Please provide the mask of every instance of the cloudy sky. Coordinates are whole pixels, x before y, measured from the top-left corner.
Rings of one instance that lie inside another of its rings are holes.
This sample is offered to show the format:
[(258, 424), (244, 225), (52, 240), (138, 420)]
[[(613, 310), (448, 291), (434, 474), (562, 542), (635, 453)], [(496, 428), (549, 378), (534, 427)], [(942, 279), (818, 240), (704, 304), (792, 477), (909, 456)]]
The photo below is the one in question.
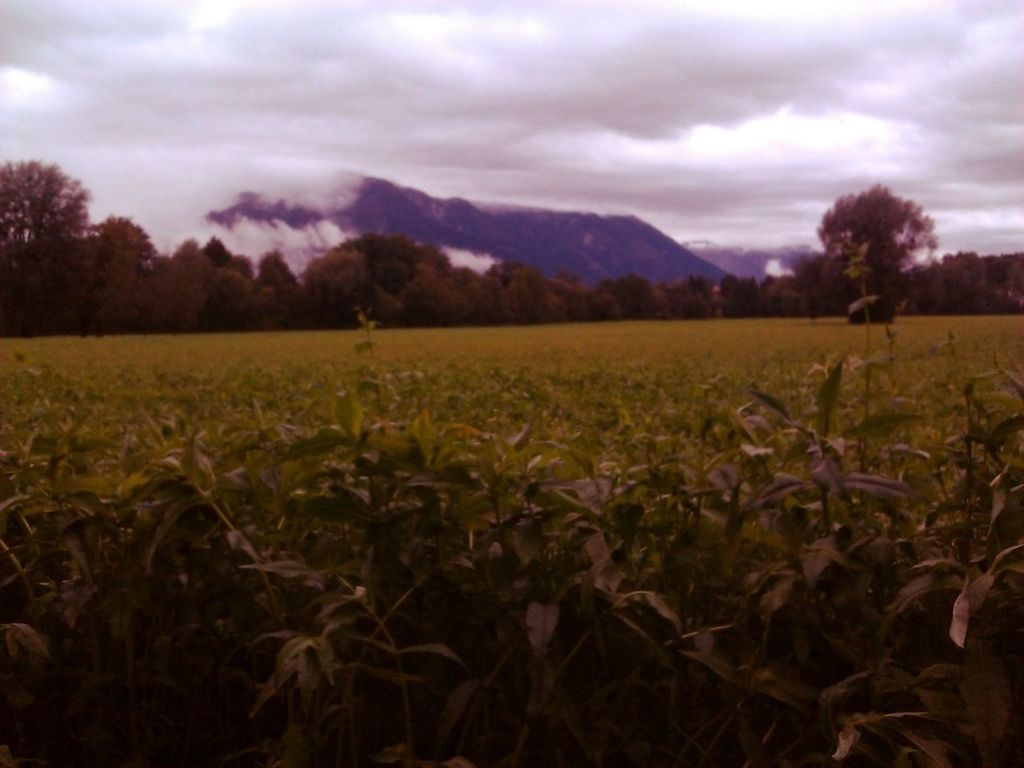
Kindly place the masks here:
[(816, 243), (815, 228), (834, 198), (881, 183), (920, 203), (935, 220), (941, 250), (1024, 251), (1024, 4), (1017, 0), (680, 0), (422, 1), (182, 0), (4, 0), (0, 6), (0, 160), (41, 159), (59, 164), (93, 192), (92, 216), (127, 215), (146, 227), (162, 249), (202, 232), (204, 212), (229, 205), (240, 190), (314, 197), (336, 190), (355, 174), (381, 176), (435, 195), (642, 216), (678, 239), (753, 247)]

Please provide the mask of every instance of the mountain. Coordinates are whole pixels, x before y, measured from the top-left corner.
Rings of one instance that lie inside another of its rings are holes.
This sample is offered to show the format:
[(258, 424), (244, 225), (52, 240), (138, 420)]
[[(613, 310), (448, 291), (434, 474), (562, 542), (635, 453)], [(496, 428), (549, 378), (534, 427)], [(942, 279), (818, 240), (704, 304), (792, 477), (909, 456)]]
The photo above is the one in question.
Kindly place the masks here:
[[(378, 178), (364, 178), (344, 202), (318, 208), (282, 200), (273, 201), (253, 193), (243, 193), (231, 207), (209, 213), (206, 220), (230, 231), (252, 224), (271, 227), (276, 232), (283, 230), (314, 232), (326, 222), (346, 233), (402, 234), (446, 249), (504, 261), (515, 261), (538, 268), (545, 275), (554, 276), (563, 271), (581, 277), (586, 284), (634, 273), (653, 281), (670, 281), (696, 274), (718, 281), (726, 272), (698, 256), (651, 225), (633, 216), (605, 216), (597, 214), (478, 204), (461, 198), (440, 199)], [(293, 243), (296, 238), (280, 238)]]
[(717, 246), (706, 241), (699, 243), (689, 243), (685, 244), (695, 255), (717, 266), (726, 272), (742, 278), (753, 277), (759, 280), (768, 275), (779, 275), (789, 273), (800, 259), (819, 255), (807, 245), (790, 246), (768, 249), (752, 249)]

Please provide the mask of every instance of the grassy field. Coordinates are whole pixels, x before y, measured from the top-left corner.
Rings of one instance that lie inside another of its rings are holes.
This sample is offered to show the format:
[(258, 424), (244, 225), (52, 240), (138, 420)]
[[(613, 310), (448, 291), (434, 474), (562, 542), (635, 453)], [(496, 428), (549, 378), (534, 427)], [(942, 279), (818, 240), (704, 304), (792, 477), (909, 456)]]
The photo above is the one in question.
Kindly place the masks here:
[(370, 353), (356, 353), (360, 332), (0, 340), (0, 739), (0, 755), (57, 765), (453, 765), (819, 765), (981, 765), (1022, 758), (1024, 638), (1024, 324), (1019, 317), (902, 318), (889, 333), (832, 320), (657, 322), (534, 327), (375, 331)]
[[(712, 321), (630, 322), (578, 325), (436, 329), (382, 329), (375, 332), (377, 362), (401, 366), (474, 365), (527, 366), (545, 370), (560, 366), (612, 367), (619, 364), (674, 363), (712, 371), (719, 365), (757, 365), (774, 360), (815, 361), (834, 354), (864, 354), (864, 328), (834, 319), (765, 319)], [(358, 331), (294, 332), (87, 338), (0, 339), (0, 365), (9, 368), (17, 351), (52, 367), (70, 370), (114, 368), (152, 369), (157, 368), (220, 369), (226, 366), (253, 365), (263, 368), (297, 364), (323, 363), (347, 368), (366, 365), (367, 359), (352, 350), (363, 335)], [(916, 359), (926, 356), (954, 332), (961, 353), (971, 359), (990, 359), (995, 352), (1020, 357), (1024, 350), (1024, 321), (1018, 316), (982, 317), (914, 317), (902, 319), (892, 327), (906, 356)], [(884, 330), (873, 326), (874, 345), (884, 349), (886, 344)]]
[[(410, 419), (426, 407), (438, 418), (486, 427), (553, 424), (563, 432), (583, 431), (607, 421), (609, 407), (629, 418), (648, 419), (699, 394), (708, 383), (737, 400), (743, 387), (753, 385), (784, 392), (804, 381), (809, 367), (844, 357), (856, 364), (865, 355), (865, 329), (834, 319), (689, 322), (638, 322), (498, 328), (383, 330), (375, 332), (373, 353), (356, 354), (355, 345), (366, 337), (357, 331), (138, 337), (0, 339), (0, 392), (10, 412), (41, 393), (31, 377), (39, 374), (48, 382), (42, 393), (62, 381), (70, 387), (63, 408), (86, 404), (95, 417), (108, 407), (122, 423), (129, 404), (151, 410), (164, 403), (222, 420), (224, 402), (269, 397), (283, 409), (279, 417), (313, 423), (327, 413), (316, 403), (318, 391), (325, 409), (336, 392), (379, 378), (393, 397), (374, 400), (387, 410), (377, 415)], [(946, 396), (942, 384), (956, 386), (966, 375), (1024, 359), (1024, 323), (1017, 317), (907, 318), (894, 327), (893, 364), (884, 374), (892, 389), (910, 395), (928, 381), (938, 385), (920, 396)], [(874, 327), (871, 353), (887, 357), (890, 345), (883, 328)], [(50, 417), (59, 414), (62, 404), (54, 402)]]

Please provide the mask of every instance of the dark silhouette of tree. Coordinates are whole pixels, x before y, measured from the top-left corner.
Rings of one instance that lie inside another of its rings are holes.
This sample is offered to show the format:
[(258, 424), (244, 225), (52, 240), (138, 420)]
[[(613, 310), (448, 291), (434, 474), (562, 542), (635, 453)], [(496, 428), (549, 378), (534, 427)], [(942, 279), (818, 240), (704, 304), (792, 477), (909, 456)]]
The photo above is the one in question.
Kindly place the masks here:
[(588, 299), (589, 291), (578, 276), (570, 274), (563, 270), (558, 273), (554, 279), (548, 281), (550, 295), (558, 302), (561, 312), (560, 319), (570, 322), (587, 322), (590, 318), (590, 311)]
[(212, 236), (203, 247), (203, 253), (210, 261), (214, 267), (224, 267), (228, 266), (232, 259), (232, 255), (220, 239)]
[(151, 286), (151, 306), (153, 321), (153, 329), (165, 332), (193, 332), (201, 329), (200, 321), (209, 296), (212, 277), (216, 269), (195, 240), (189, 239), (178, 248), (170, 259), (157, 259), (154, 264)]
[(789, 275), (781, 276), (767, 276), (762, 282), (759, 289), (760, 297), (760, 304), (759, 311), (761, 315), (777, 317), (796, 317), (802, 314), (801, 298), (794, 275)]
[(227, 266), (215, 269), (209, 279), (206, 300), (200, 313), (199, 322), (200, 329), (206, 331), (233, 331), (244, 330), (255, 326), (259, 308), (257, 296), (254, 292), (252, 281), (237, 269)]
[(356, 312), (358, 308), (367, 309), (372, 293), (365, 256), (344, 244), (331, 249), (323, 256), (310, 262), (303, 274), (302, 283), (302, 301), (309, 320), (315, 327), (328, 328), (353, 327), (356, 323)]
[(8, 334), (29, 335), (67, 330), (74, 322), (74, 302), (69, 294), (80, 284), (76, 278), (81, 271), (79, 243), (88, 225), (87, 204), (90, 196), (78, 180), (68, 177), (57, 165), (28, 161), (0, 165), (0, 330)]
[(596, 292), (606, 292), (611, 295), (618, 310), (618, 317), (624, 319), (640, 319), (658, 317), (661, 309), (655, 298), (655, 294), (649, 281), (642, 277), (634, 274), (622, 277), (601, 281), (596, 288)]
[(596, 287), (588, 293), (588, 320), (599, 322), (617, 320), (621, 319), (621, 310), (613, 293), (605, 287)]
[(708, 279), (702, 276), (690, 276), (684, 280), (680, 280), (665, 287), (665, 294), (670, 317), (689, 319), (704, 319), (712, 317), (714, 310), (712, 299), (713, 293), (713, 285)]
[(540, 272), (535, 268), (512, 262), (504, 262), (491, 268), (497, 275), (502, 288), (508, 321), (514, 324), (533, 324), (549, 322), (551, 318), (546, 281)]
[(799, 259), (794, 266), (794, 282), (799, 295), (803, 314), (812, 318), (827, 316), (845, 316), (852, 296), (848, 278), (844, 274), (844, 265), (841, 259), (823, 255)]
[(390, 236), (375, 234), (367, 234), (346, 243), (347, 247), (363, 254), (367, 266), (369, 278), (377, 285), (390, 294), (397, 296), (414, 277), (417, 266), (425, 260), (432, 262), (436, 271), (442, 271), (448, 267), (448, 260), (435, 246), (422, 245), (404, 236)]
[[(932, 251), (938, 246), (932, 219), (925, 215), (918, 204), (894, 195), (886, 186), (876, 185), (865, 192), (841, 197), (825, 214), (817, 232), (829, 258), (847, 261), (852, 248), (866, 245), (867, 292), (879, 298), (870, 306), (869, 314), (872, 319), (888, 323), (894, 318), (897, 306), (905, 291), (904, 269), (915, 254), (923, 249)], [(847, 297), (851, 302), (859, 297), (859, 287), (849, 280)], [(850, 322), (863, 322), (865, 315), (863, 311), (850, 314)]]
[(908, 308), (911, 312), (923, 314), (959, 314), (1016, 313), (1024, 309), (1024, 259), (1020, 256), (1004, 256), (982, 257), (972, 252), (961, 252), (944, 256), (941, 261), (913, 268), (908, 274), (909, 290)]
[(412, 279), (407, 282), (399, 297), (402, 307), (402, 323), (411, 326), (443, 326), (464, 324), (467, 320), (465, 309), (467, 303), (458, 294), (451, 283), (447, 269), (440, 269), (438, 264), (431, 260), (424, 260), (418, 264)]
[(719, 289), (719, 295), (722, 313), (725, 317), (752, 317), (758, 315), (760, 311), (760, 299), (757, 281), (753, 278), (739, 278), (732, 275), (726, 275), (721, 281)]
[(156, 251), (146, 231), (129, 219), (112, 216), (92, 228), (82, 247), (84, 275), (79, 300), (79, 329), (81, 333), (136, 332), (146, 329), (148, 321), (147, 292), (145, 282), (152, 272)]
[[(1024, 253), (985, 257), (963, 252), (906, 269), (915, 251), (936, 246), (932, 222), (915, 203), (899, 199), (883, 186), (840, 199), (824, 217), (818, 233), (828, 252), (797, 262), (792, 276), (755, 279), (726, 276), (718, 286), (696, 275), (670, 284), (652, 283), (637, 274), (604, 280), (591, 288), (569, 273), (547, 278), (537, 269), (513, 262), (500, 262), (481, 275), (466, 268), (454, 268), (440, 249), (404, 237), (369, 234), (344, 242), (312, 261), (298, 278), (278, 251), (263, 254), (256, 269), (248, 257), (232, 254), (217, 237), (203, 245), (188, 239), (169, 257), (157, 254), (147, 233), (129, 219), (113, 216), (91, 228), (87, 226), (87, 191), (52, 165), (30, 162), (0, 166), (0, 332), (17, 334), (224, 331), (310, 327), (354, 327), (359, 308), (388, 326), (489, 325), (625, 319), (843, 315), (864, 288), (880, 297), (870, 309), (872, 319), (889, 320), (898, 300), (912, 313), (1024, 313)], [(865, 287), (850, 280), (850, 254), (864, 249), (868, 269)]]
[(277, 329), (293, 327), (297, 320), (297, 308), (298, 280), (279, 251), (265, 253), (260, 259), (254, 283), (258, 308), (257, 312), (259, 325), (262, 329)]

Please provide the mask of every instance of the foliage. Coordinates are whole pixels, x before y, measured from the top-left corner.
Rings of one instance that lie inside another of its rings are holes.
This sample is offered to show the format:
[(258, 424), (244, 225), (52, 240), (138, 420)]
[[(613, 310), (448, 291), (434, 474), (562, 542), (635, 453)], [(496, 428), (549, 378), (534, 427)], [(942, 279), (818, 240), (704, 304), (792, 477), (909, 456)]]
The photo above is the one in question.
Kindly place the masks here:
[[(908, 324), (880, 358), (867, 355), (845, 325), (799, 326), (716, 325), (732, 338), (698, 339), (700, 326), (656, 324), (490, 332), (375, 330), (373, 358), (357, 355), (346, 334), (243, 337), (142, 341), (88, 339), (83, 357), (46, 340), (0, 345), (0, 445), (0, 756), (66, 766), (112, 764), (265, 765), (876, 765), (993, 765), (1021, 760), (1024, 605), (1024, 393), (1017, 330), (1010, 322)], [(477, 337), (498, 356), (467, 356)]]
[(80, 182), (67, 176), (55, 165), (30, 161), (0, 165), (0, 326), (24, 335), (53, 332), (72, 322), (74, 316), (63, 307), (52, 306), (48, 299), (66, 292), (80, 266), (76, 247), (88, 224), (87, 206), (89, 195)]
[[(890, 322), (898, 305), (911, 314), (1014, 313), (1024, 312), (1024, 254), (985, 258), (963, 253), (905, 271), (907, 257), (920, 247), (934, 247), (931, 222), (914, 203), (897, 198), (883, 186), (840, 199), (826, 215), (819, 231), (828, 253), (797, 262), (793, 275), (768, 276), (761, 280), (727, 276), (717, 285), (698, 275), (671, 284), (653, 283), (636, 274), (605, 279), (590, 287), (570, 273), (547, 277), (535, 269), (511, 262), (498, 263), (483, 274), (453, 266), (439, 248), (400, 236), (366, 234), (339, 244), (312, 258), (297, 276), (278, 250), (255, 259), (233, 253), (215, 236), (204, 245), (187, 239), (170, 256), (157, 254), (146, 231), (127, 218), (113, 217), (89, 228), (85, 206), (89, 193), (55, 166), (34, 162), (4, 165), (0, 172), (0, 335), (21, 335), (225, 331), (355, 327), (360, 307), (390, 327), (532, 324), (640, 319), (846, 316), (858, 322), (865, 313), (846, 311), (860, 296), (876, 296), (872, 318)], [(868, 246), (857, 279), (849, 279), (853, 246)]]
[[(925, 215), (918, 204), (894, 195), (886, 186), (876, 185), (863, 193), (842, 196), (823, 217), (818, 233), (828, 258), (842, 260), (845, 267), (850, 268), (850, 255), (864, 247), (862, 268), (866, 277), (866, 293), (879, 296), (873, 313), (877, 321), (890, 322), (895, 317), (897, 304), (905, 292), (903, 269), (914, 255), (923, 248), (932, 253), (938, 244), (932, 219)], [(862, 291), (859, 276), (851, 278), (851, 287), (848, 299), (852, 303)], [(851, 321), (863, 322), (864, 313), (850, 313)]]

